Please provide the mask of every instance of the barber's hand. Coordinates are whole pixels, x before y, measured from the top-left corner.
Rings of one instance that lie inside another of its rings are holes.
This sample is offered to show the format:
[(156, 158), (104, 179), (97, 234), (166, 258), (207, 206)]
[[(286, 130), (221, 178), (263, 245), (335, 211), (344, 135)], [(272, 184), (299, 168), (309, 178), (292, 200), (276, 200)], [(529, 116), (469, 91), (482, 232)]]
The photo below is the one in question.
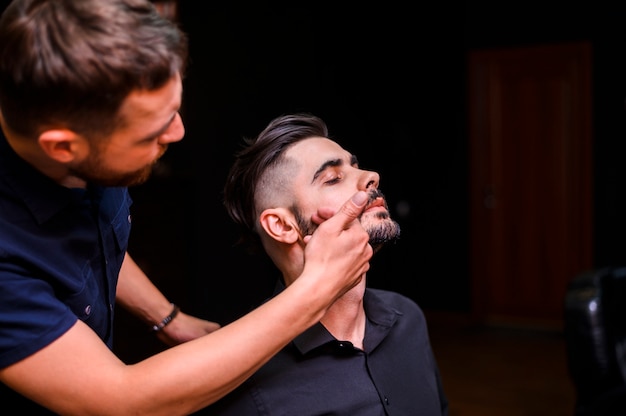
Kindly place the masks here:
[[(348, 201), (344, 205), (340, 210), (346, 214), (348, 222), (351, 218), (355, 219), (360, 216), (368, 199), (367, 193), (363, 191), (359, 191)], [(336, 214), (336, 210), (330, 207), (319, 207), (317, 213), (312, 214), (311, 221), (317, 225), (321, 224)], [(310, 239), (312, 235), (307, 235), (303, 237), (303, 240), (306, 244)]]
[(184, 342), (189, 341), (215, 331), (221, 327), (220, 324), (202, 319), (187, 314), (180, 311), (171, 322), (160, 331), (156, 333), (157, 336), (161, 341), (170, 346), (174, 346)]
[(323, 221), (311, 236), (305, 236), (303, 240), (306, 244), (305, 253), (305, 267), (312, 263), (320, 265), (328, 276), (332, 276), (338, 285), (344, 285), (339, 295), (341, 295), (360, 282), (364, 274), (370, 268), (369, 261), (373, 253), (373, 249), (369, 244), (369, 236), (358, 219), (362, 212), (368, 200), (367, 192), (359, 191), (340, 208), (338, 212)]
[(318, 225), (330, 218), (334, 215), (336, 211), (332, 208), (328, 207), (319, 207), (317, 213), (313, 214), (311, 218), (312, 222)]

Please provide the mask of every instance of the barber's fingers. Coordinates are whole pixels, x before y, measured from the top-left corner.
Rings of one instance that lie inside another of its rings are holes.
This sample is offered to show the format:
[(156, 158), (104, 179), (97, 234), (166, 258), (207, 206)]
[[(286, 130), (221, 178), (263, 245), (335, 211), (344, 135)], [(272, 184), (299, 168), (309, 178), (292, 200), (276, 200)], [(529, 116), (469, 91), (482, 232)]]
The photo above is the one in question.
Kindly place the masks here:
[(314, 224), (319, 225), (335, 214), (335, 211), (331, 209), (318, 209), (318, 211), (312, 215), (311, 220)]
[[(353, 195), (351, 199), (346, 202), (336, 213), (327, 212), (322, 210), (312, 216), (312, 221), (318, 225), (326, 221), (330, 221), (336, 226), (336, 230), (339, 231), (349, 228), (350, 224), (360, 216), (368, 200), (368, 194), (364, 191), (359, 191)], [(303, 240), (306, 244), (310, 239), (312, 235), (304, 236)]]
[[(368, 199), (367, 193), (363, 191), (359, 191), (346, 203), (342, 209), (348, 210), (345, 212), (349, 217), (353, 216), (353, 212), (355, 212), (357, 217), (359, 216), (362, 211), (364, 206)], [(325, 207), (320, 207), (317, 212), (313, 214), (311, 218), (312, 222), (318, 225), (322, 223), (335, 215), (336, 210), (331, 208)], [(365, 198), (362, 201), (361, 198)]]
[(351, 199), (344, 204), (339, 211), (332, 218), (344, 223), (345, 226), (348, 226), (351, 222), (359, 217), (363, 211), (368, 200), (368, 195), (365, 191), (360, 191), (353, 195)]

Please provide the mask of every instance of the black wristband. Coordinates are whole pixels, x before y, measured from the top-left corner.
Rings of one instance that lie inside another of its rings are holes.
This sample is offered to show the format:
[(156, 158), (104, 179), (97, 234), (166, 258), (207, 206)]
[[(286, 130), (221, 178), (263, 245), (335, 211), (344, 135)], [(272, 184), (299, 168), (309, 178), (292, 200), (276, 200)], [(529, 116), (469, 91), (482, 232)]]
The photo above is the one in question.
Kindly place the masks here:
[(151, 328), (151, 332), (156, 332), (160, 331), (172, 321), (176, 316), (179, 313), (180, 309), (178, 306), (172, 303), (173, 309), (171, 313), (163, 319), (160, 323), (154, 324)]

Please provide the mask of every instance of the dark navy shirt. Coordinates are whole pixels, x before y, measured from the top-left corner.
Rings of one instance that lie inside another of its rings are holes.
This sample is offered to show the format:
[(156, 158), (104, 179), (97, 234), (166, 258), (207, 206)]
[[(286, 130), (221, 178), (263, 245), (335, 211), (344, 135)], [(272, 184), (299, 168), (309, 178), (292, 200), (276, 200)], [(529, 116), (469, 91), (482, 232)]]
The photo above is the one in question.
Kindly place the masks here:
[(448, 402), (443, 390), (439, 371), (430, 344), (426, 321), (422, 311), (415, 302), (397, 293), (367, 288), (363, 299), (367, 320), (363, 350), (354, 348), (351, 343), (335, 339), (321, 324), (317, 324), (299, 336), (238, 388), (213, 405), (195, 414), (199, 415), (236, 416), (268, 415), (301, 416), (326, 415), (361, 416), (401, 415), (406, 416), (431, 416), (448, 415)]
[[(79, 319), (85, 322), (111, 349), (114, 305), (118, 275), (127, 247), (131, 224), (130, 215), (131, 198), (126, 188), (90, 187), (86, 189), (71, 189), (61, 186), (36, 170), (16, 155), (0, 133), (0, 369), (8, 366), (44, 348), (66, 332)], [(0, 388), (0, 402), (4, 393)]]

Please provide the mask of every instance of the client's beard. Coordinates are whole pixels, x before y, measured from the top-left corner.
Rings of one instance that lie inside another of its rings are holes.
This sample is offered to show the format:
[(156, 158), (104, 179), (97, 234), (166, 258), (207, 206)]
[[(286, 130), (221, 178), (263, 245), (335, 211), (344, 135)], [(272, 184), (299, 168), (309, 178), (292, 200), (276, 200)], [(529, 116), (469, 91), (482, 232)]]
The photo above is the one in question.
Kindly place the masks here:
[[(375, 252), (387, 244), (397, 241), (400, 237), (401, 231), (399, 224), (391, 218), (388, 212), (380, 212), (376, 213), (376, 217), (383, 220), (383, 221), (368, 225), (363, 223), (363, 225), (369, 235), (369, 242)], [(294, 205), (290, 208), (294, 214), (298, 226), (302, 235), (312, 235), (315, 230), (318, 226), (310, 219), (306, 219), (302, 214), (300, 209)], [(379, 189), (374, 189), (368, 193), (368, 204), (372, 203), (376, 198), (380, 197), (384, 199), (383, 193)]]
[(379, 250), (383, 246), (390, 243), (395, 242), (399, 239), (401, 232), (400, 226), (396, 221), (392, 220), (387, 213), (380, 212), (375, 215), (379, 218), (383, 218), (383, 221), (369, 227), (365, 226), (366, 230), (369, 235), (369, 242), (375, 252)]

